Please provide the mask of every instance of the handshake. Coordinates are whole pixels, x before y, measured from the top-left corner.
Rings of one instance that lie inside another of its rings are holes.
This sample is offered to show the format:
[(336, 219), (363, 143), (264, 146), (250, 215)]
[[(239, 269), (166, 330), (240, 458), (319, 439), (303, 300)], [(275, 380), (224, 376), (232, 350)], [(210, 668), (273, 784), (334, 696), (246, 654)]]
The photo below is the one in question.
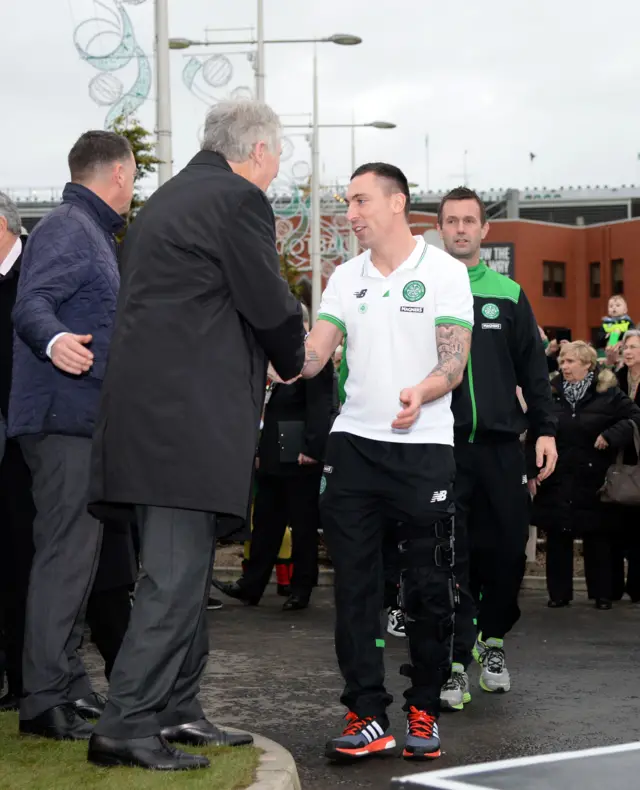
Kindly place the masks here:
[[(317, 374), (321, 366), (316, 365), (320, 360), (319, 356), (316, 351), (311, 348), (307, 342), (305, 345), (305, 362), (299, 375), (289, 380), (284, 380), (280, 377), (271, 363), (269, 362), (267, 374), (269, 379), (276, 383), (289, 385), (294, 383), (302, 377), (310, 378)], [(305, 370), (308, 375), (305, 376)]]

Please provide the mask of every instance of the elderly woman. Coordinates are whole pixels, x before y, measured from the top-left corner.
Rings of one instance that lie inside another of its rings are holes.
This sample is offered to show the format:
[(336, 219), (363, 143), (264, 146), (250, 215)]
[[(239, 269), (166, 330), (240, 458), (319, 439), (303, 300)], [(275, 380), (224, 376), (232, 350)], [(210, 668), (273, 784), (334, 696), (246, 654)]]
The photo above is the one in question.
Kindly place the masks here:
[(560, 373), (552, 379), (554, 413), (558, 423), (556, 439), (559, 457), (555, 473), (541, 484), (534, 479), (529, 481), (530, 491), (534, 495), (532, 523), (545, 530), (547, 537), (547, 583), (550, 608), (566, 606), (572, 601), (573, 542), (576, 537), (583, 537), (586, 582), (590, 597), (595, 599), (597, 609), (610, 609), (612, 605), (612, 533), (615, 529), (616, 509), (600, 502), (598, 491), (603, 483), (607, 469), (614, 462), (618, 449), (630, 445), (633, 439), (632, 420), (640, 426), (640, 409), (618, 386), (613, 372), (596, 368), (597, 352), (583, 340), (562, 345), (559, 356)]
[[(640, 514), (637, 509), (621, 508), (620, 512), (621, 528), (614, 537), (613, 556), (613, 600), (620, 600), (626, 592), (634, 603), (640, 602), (640, 526), (638, 522)], [(626, 333), (622, 342), (622, 355), (623, 365), (617, 373), (620, 388), (640, 407), (640, 330), (634, 329)], [(625, 452), (624, 462), (628, 464), (637, 463), (638, 459), (634, 446), (629, 446)], [(626, 585), (624, 575), (624, 560), (626, 556), (628, 563), (628, 571)]]

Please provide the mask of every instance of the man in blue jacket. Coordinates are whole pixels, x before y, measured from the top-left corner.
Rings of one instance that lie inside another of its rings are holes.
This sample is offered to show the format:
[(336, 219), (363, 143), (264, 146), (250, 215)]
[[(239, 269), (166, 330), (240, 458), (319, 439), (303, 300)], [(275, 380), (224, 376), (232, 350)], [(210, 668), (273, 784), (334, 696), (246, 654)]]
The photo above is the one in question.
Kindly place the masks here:
[(32, 491), (37, 513), (34, 525), (35, 552), (29, 586), (23, 668), (25, 694), (20, 707), (20, 732), (57, 739), (87, 739), (92, 729), (84, 717), (99, 716), (103, 704), (93, 691), (77, 651), (83, 634), (84, 616), (100, 553), (101, 524), (87, 513), (91, 442), (114, 320), (119, 283), (114, 234), (124, 226), (122, 215), (130, 208), (136, 167), (129, 141), (111, 132), (93, 131), (81, 135), (69, 154), (71, 180), (63, 191), (63, 203), (37, 224), (26, 245), (13, 317), (16, 334), (9, 414), (9, 436), (18, 438), (33, 479)]

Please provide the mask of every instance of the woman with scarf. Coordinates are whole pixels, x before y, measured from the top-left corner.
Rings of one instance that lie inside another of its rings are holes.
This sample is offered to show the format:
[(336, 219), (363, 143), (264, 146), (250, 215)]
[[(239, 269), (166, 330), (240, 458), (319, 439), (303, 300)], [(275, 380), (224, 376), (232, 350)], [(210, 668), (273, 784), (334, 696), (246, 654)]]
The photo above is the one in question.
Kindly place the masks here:
[(597, 368), (597, 351), (582, 340), (562, 345), (559, 356), (560, 373), (552, 379), (554, 414), (558, 423), (556, 439), (559, 457), (555, 473), (541, 484), (535, 478), (529, 480), (530, 491), (534, 497), (532, 523), (545, 530), (547, 537), (547, 553), (546, 566), (550, 608), (567, 607), (573, 598), (573, 543), (576, 536), (583, 539), (585, 571), (588, 592), (598, 609), (611, 609), (613, 596), (612, 562), (611, 555), (614, 535), (617, 528), (616, 508), (600, 502), (599, 493), (609, 466), (614, 463), (619, 449), (633, 444), (632, 419), (640, 428), (640, 409), (617, 385), (613, 372)]

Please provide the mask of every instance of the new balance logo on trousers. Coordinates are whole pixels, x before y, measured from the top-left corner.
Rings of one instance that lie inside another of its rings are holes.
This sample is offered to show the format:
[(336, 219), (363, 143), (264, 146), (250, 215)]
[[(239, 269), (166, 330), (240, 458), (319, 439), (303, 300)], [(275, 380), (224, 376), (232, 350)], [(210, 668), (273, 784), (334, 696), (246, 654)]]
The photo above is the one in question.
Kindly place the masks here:
[(431, 503), (442, 502), (446, 501), (448, 494), (448, 490), (435, 491), (432, 496), (430, 501)]

